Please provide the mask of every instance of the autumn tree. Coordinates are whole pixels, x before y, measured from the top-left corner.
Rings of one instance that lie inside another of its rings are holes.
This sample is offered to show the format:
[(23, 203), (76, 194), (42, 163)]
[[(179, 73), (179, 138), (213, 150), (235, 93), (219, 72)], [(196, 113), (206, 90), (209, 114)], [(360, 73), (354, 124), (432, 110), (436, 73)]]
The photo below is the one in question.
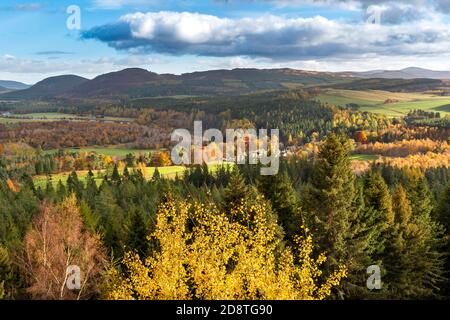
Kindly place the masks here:
[(276, 235), (276, 222), (267, 221), (266, 202), (263, 198), (259, 198), (259, 204), (254, 205), (251, 212), (238, 205), (233, 210), (239, 210), (243, 220), (238, 222), (231, 219), (229, 215), (220, 211), (216, 206), (173, 200), (164, 203), (159, 209), (156, 227), (150, 238), (157, 241), (159, 249), (143, 262), (137, 254), (132, 252), (125, 255), (123, 262), (123, 272), (116, 269), (109, 269), (105, 294), (106, 299), (291, 299), (323, 299), (329, 296), (332, 288), (340, 283), (346, 273), (344, 268), (338, 268), (326, 279), (321, 279), (322, 274), (321, 267), (326, 260), (325, 255), (319, 255), (318, 259), (313, 258), (313, 244), (311, 236), (296, 239), (297, 245), (296, 250), (286, 249), (279, 254), (275, 254), (278, 242)]
[[(33, 299), (84, 299), (91, 298), (97, 295), (102, 272), (106, 264), (106, 258), (105, 251), (99, 238), (84, 230), (81, 216), (73, 195), (56, 207), (48, 204), (42, 205), (40, 212), (35, 218), (30, 229), (26, 234), (23, 244), (22, 266), (24, 275), (29, 286), (27, 290)], [(80, 290), (69, 290), (67, 286), (69, 266), (78, 266), (81, 272), (80, 283)]]

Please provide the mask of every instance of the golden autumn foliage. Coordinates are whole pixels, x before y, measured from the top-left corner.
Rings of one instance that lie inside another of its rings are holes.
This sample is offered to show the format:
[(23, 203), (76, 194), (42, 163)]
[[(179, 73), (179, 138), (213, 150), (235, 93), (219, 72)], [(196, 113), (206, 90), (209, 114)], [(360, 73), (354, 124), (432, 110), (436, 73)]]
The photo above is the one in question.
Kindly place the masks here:
[(311, 236), (296, 239), (297, 246), (293, 248), (283, 248), (277, 235), (277, 221), (271, 221), (267, 214), (267, 204), (261, 196), (252, 206), (238, 205), (231, 214), (225, 214), (212, 204), (190, 203), (179, 200), (170, 200), (159, 208), (156, 228), (148, 239), (157, 243), (158, 251), (142, 262), (138, 255), (132, 252), (127, 253), (123, 259), (121, 271), (113, 268), (108, 271), (105, 293), (105, 299), (206, 299), (210, 300), (223, 299), (325, 299), (330, 295), (333, 287), (337, 286), (346, 275), (346, 269), (341, 267), (325, 279), (320, 268), (327, 259), (322, 253), (318, 258), (313, 258), (313, 242)]
[(170, 154), (168, 152), (164, 151), (158, 151), (152, 154), (151, 165), (156, 167), (160, 167), (171, 166), (172, 164), (172, 162), (170, 158)]
[(20, 191), (20, 187), (18, 183), (15, 182), (10, 179), (8, 179), (7, 178), (6, 183), (8, 187), (12, 192), (16, 193)]
[(393, 157), (404, 157), (413, 154), (432, 152), (441, 153), (446, 153), (450, 152), (450, 148), (449, 144), (445, 141), (434, 141), (430, 139), (423, 139), (419, 140), (405, 140), (397, 141), (389, 143), (385, 143), (377, 142), (364, 145), (360, 145), (356, 150), (357, 153), (368, 154), (374, 154)]

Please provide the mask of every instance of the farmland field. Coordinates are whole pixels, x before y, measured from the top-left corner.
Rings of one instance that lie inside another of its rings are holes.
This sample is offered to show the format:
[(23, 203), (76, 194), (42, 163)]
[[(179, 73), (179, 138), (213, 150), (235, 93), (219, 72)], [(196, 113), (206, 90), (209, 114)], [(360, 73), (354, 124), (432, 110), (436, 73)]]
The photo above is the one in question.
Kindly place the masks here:
[[(352, 103), (360, 105), (360, 111), (365, 111), (383, 114), (389, 116), (405, 116), (411, 109), (419, 109), (427, 111), (439, 112), (443, 115), (450, 114), (450, 110), (446, 106), (450, 104), (450, 97), (442, 97), (429, 94), (415, 93), (400, 93), (384, 91), (374, 90), (361, 91), (329, 89), (319, 95), (317, 99), (322, 102), (332, 104), (343, 106)], [(384, 103), (388, 100), (392, 100), (390, 103)]]
[(378, 155), (364, 154), (353, 154), (355, 155), (351, 155), (350, 158), (351, 160), (366, 161), (371, 161), (376, 160), (380, 157)]
[[(182, 166), (170, 166), (168, 167), (159, 167), (158, 170), (162, 177), (171, 179), (175, 178), (176, 174), (181, 174), (187, 169)], [(55, 185), (61, 180), (64, 184), (71, 173), (72, 172), (66, 172), (62, 173), (54, 174), (49, 177), (54, 185)], [(48, 178), (48, 177), (42, 175), (33, 177), (34, 182), (37, 187), (45, 188)], [(94, 170), (93, 172), (95, 181), (99, 186), (103, 178), (104, 174), (106, 170)], [(89, 171), (87, 170), (80, 170), (76, 171), (77, 175), (81, 182), (85, 182), (87, 178)], [(147, 167), (144, 172), (144, 176), (147, 180), (152, 178), (156, 168), (154, 167)]]

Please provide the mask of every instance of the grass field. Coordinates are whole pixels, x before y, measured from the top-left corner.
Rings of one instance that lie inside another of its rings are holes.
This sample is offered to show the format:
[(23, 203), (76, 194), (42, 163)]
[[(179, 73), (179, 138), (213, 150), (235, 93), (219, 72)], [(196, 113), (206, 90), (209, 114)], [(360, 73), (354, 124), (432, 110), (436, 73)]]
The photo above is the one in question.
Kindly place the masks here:
[[(176, 174), (180, 175), (187, 169), (182, 166), (171, 166), (169, 167), (162, 167), (158, 168), (159, 174), (165, 178), (171, 179), (175, 178)], [(71, 172), (66, 172), (62, 173), (54, 174), (49, 177), (54, 185), (55, 187), (60, 180), (65, 184)], [(36, 187), (44, 188), (46, 186), (48, 177), (44, 175), (39, 176), (34, 176), (33, 179)], [(93, 172), (96, 183), (100, 185), (103, 179), (104, 173), (105, 175), (105, 170), (95, 170)], [(77, 170), (77, 175), (81, 182), (85, 182), (87, 178), (89, 171), (87, 170)], [(156, 168), (154, 167), (147, 167), (145, 170), (144, 175), (147, 180), (152, 178)]]
[[(62, 173), (54, 174), (49, 177), (43, 175), (32, 177), (36, 187), (46, 188), (47, 180), (50, 178), (55, 188), (60, 180), (65, 184), (71, 172), (66, 172)], [(159, 167), (158, 170), (161, 176), (168, 179), (174, 179), (178, 173), (180, 177), (187, 168), (183, 166), (170, 166), (166, 167)], [(107, 170), (95, 170), (93, 171), (95, 182), (96, 180), (97, 185), (100, 185)], [(145, 167), (144, 177), (148, 180), (152, 178), (157, 167)], [(80, 170), (76, 172), (80, 181), (85, 182), (87, 178), (89, 171), (87, 170)], [(226, 163), (215, 163), (208, 166), (210, 171), (214, 172), (223, 165), (226, 165)], [(234, 163), (229, 166), (233, 167)]]
[[(317, 97), (318, 100), (326, 103), (344, 106), (351, 103), (359, 104), (361, 111), (365, 111), (383, 114), (389, 116), (405, 116), (411, 109), (419, 109), (427, 111), (439, 112), (443, 115), (450, 114), (450, 110), (448, 106), (450, 103), (450, 97), (435, 96), (430, 94), (414, 93), (401, 93), (373, 90), (361, 91), (333, 89), (328, 89)], [(386, 103), (384, 102), (389, 99), (396, 102)]]
[(367, 161), (371, 161), (376, 160), (380, 157), (376, 155), (366, 154), (354, 154), (350, 156), (350, 160)]

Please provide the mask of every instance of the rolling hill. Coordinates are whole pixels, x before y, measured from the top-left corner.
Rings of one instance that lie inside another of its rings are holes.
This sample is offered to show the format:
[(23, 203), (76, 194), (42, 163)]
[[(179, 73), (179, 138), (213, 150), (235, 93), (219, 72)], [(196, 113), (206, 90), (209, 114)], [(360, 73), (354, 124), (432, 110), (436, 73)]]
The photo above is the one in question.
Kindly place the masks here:
[(448, 89), (448, 84), (445, 80), (420, 78), (416, 79), (396, 79), (374, 78), (367, 79), (358, 79), (350, 82), (332, 85), (332, 87), (336, 89), (359, 90), (381, 90), (393, 92), (420, 92), (432, 90)]
[[(34, 100), (55, 99), (80, 100), (101, 100), (116, 101), (140, 99), (148, 99), (160, 97), (228, 96), (311, 87), (318, 87), (351, 90), (380, 90), (394, 92), (420, 92), (434, 90), (449, 91), (450, 81), (427, 78), (419, 78), (407, 79), (406, 75), (398, 73), (407, 72), (411, 76), (418, 76), (435, 75), (432, 71), (416, 68), (410, 68), (395, 72), (390, 72), (389, 76), (396, 76), (395, 80), (388, 77), (388, 71), (371, 71), (364, 73), (340, 73), (322, 72), (288, 69), (250, 69), (214, 70), (177, 75), (171, 74), (158, 74), (141, 68), (129, 68), (120, 71), (103, 74), (91, 80), (73, 75), (67, 75), (48, 78), (39, 82), (28, 89), (0, 94), (0, 99), (8, 100)], [(386, 77), (373, 78), (374, 75), (381, 75)]]
[(3, 93), (5, 93), (10, 91), (12, 90), (1, 86), (0, 87), (0, 94)]
[(285, 90), (307, 86), (328, 85), (348, 81), (348, 79), (332, 73), (307, 71), (288, 69), (244, 69), (222, 70), (188, 73), (180, 75), (166, 74), (157, 74), (140, 68), (131, 68), (120, 71), (104, 74), (90, 80), (74, 76), (64, 76), (45, 79), (28, 89), (1, 95), (0, 98), (7, 99), (32, 99), (55, 98), (82, 99), (101, 99), (138, 98), (168, 96), (198, 96), (221, 95), (236, 95), (275, 90)]
[(44, 99), (53, 98), (61, 95), (79, 85), (89, 80), (75, 75), (63, 75), (61, 76), (51, 77), (43, 80), (39, 82), (27, 89), (10, 92), (1, 95), (0, 99), (21, 100), (27, 100)]
[(31, 86), (20, 82), (14, 81), (4, 80), (0, 80), (0, 87), (2, 87), (8, 89), (17, 90), (21, 90), (26, 89), (30, 87)]
[(419, 78), (436, 79), (450, 79), (450, 71), (437, 71), (414, 67), (404, 68), (406, 69), (396, 70), (375, 70), (363, 72), (351, 72), (343, 73), (343, 75), (358, 77), (363, 78), (371, 78), (394, 79), (415, 79)]

